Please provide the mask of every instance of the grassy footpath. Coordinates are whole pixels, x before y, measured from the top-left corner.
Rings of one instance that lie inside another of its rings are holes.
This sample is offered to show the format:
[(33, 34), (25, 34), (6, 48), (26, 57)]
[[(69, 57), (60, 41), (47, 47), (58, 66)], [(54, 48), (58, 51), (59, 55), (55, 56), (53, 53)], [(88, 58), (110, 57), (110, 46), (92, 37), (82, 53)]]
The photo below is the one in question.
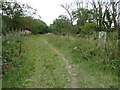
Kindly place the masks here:
[(47, 45), (44, 42), (41, 38), (40, 36), (29, 36), (28, 38), (23, 41), (22, 48), (22, 55), (21, 59), (15, 61), (13, 68), (12, 66), (10, 70), (10, 71), (6, 73), (3, 77), (3, 81), (2, 86), (4, 88), (29, 88), (27, 87), (34, 88), (60, 88), (64, 87), (64, 88), (69, 86), (69, 84), (70, 80), (68, 76), (68, 72), (66, 68), (65, 69), (65, 64), (62, 58), (63, 57), (61, 57)]
[[(103, 59), (107, 58), (105, 53), (104, 57), (89, 54), (89, 50), (94, 54), (100, 52), (100, 51), (95, 49), (97, 41), (89, 41), (83, 38), (75, 38), (71, 36), (64, 36), (64, 37), (60, 35), (37, 35), (35, 36), (30, 36), (26, 38), (23, 42), (23, 45), (22, 50), (25, 52), (22, 52), (22, 56), (20, 60), (17, 60), (13, 67), (14, 68), (9, 69), (11, 70), (3, 76), (3, 88), (19, 88), (23, 87), (28, 88), (61, 88), (70, 87), (70, 79), (68, 73), (68, 71), (65, 66), (65, 63), (62, 57), (56, 53), (53, 49), (46, 44), (43, 40), (45, 40), (52, 46), (62, 53), (65, 57), (65, 58), (69, 60), (69, 64), (73, 67), (70, 69), (75, 69), (77, 81), (77, 86), (81, 88), (94, 88), (117, 87), (118, 80), (117, 71), (108, 67), (110, 64), (106, 61)], [(114, 49), (114, 47), (111, 48)]]
[[(91, 56), (91, 57), (86, 59), (87, 56), (85, 56), (86, 54), (83, 55), (82, 51), (86, 52), (87, 51), (95, 48), (96, 46), (96, 41), (91, 41), (91, 42), (86, 40), (82, 38), (74, 38), (70, 36), (64, 36), (48, 35), (43, 35), (42, 38), (43, 38), (47, 41), (54, 47), (62, 53), (63, 53), (65, 57), (69, 60), (70, 60), (71, 65), (75, 68), (77, 72), (78, 86), (82, 88), (98, 88), (113, 87), (111, 88), (117, 87), (118, 83), (118, 76), (117, 71), (110, 69), (104, 66), (106, 65), (101, 63), (104, 63), (102, 62), (102, 58), (97, 56)], [(79, 50), (79, 51), (76, 50), (80, 49)]]
[(31, 83), (29, 87), (34, 88), (59, 88), (62, 87), (60, 88), (64, 87), (62, 88), (68, 87), (69, 83), (70, 79), (69, 81), (68, 72), (66, 68), (65, 69), (65, 64), (62, 58), (63, 57), (58, 56), (58, 54), (56, 54), (56, 52), (51, 49), (47, 44), (45, 44), (41, 38), (42, 37), (37, 36), (35, 37), (34, 38), (35, 42), (34, 40), (36, 46), (33, 48), (35, 48), (36, 56), (37, 57), (35, 66), (36, 68), (35, 67), (35, 72), (31, 78)]

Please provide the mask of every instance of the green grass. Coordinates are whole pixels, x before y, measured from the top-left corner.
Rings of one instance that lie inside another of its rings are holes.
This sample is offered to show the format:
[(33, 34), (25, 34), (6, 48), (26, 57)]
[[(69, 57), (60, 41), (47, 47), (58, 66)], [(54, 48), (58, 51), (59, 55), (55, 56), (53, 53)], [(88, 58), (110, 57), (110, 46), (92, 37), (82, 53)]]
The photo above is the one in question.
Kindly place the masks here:
[(75, 73), (77, 74), (76, 79), (77, 77), (77, 86), (81, 88), (117, 88), (118, 86), (118, 74), (117, 61), (114, 61), (118, 59), (116, 55), (118, 51), (115, 51), (117, 44), (115, 40), (113, 42), (111, 39), (111, 42), (107, 41), (106, 46), (110, 46), (105, 48), (107, 49), (106, 50), (100, 49), (102, 48), (97, 48), (97, 43), (98, 41), (93, 39), (89, 40), (88, 40), (84, 37), (77, 37), (69, 36), (55, 35), (51, 34), (53, 35), (42, 35), (30, 36), (23, 41), (22, 50), (24, 51), (22, 54), (22, 58), (16, 61), (14, 65), (10, 70), (10, 71), (3, 76), (3, 88), (14, 88), (14, 87), (18, 88), (22, 87), (29, 88), (68, 88), (70, 84), (70, 80), (67, 69), (66, 70), (65, 63), (62, 57), (60, 56), (44, 42), (44, 40), (49, 41), (47, 42), (63, 54), (69, 61), (69, 63), (72, 67), (72, 69), (75, 69)]
[(42, 39), (38, 36), (29, 36), (29, 38), (25, 39), (23, 42), (23, 47), (24, 53), (22, 54), (22, 58), (16, 61), (15, 66), (12, 66), (10, 70), (3, 76), (3, 88), (29, 88), (27, 87), (36, 88), (48, 88), (46, 87), (53, 88), (60, 88), (64, 87), (64, 88), (69, 86), (69, 80), (70, 82), (68, 75), (67, 69), (65, 68), (65, 64), (63, 60), (60, 56), (56, 54), (56, 52), (49, 47), (49, 46), (44, 43)]
[(35, 70), (35, 72), (31, 78), (31, 83), (29, 87), (34, 88), (57, 88), (68, 87), (69, 83), (69, 79), (68, 75), (67, 70), (65, 67), (65, 64), (62, 58), (63, 57), (61, 57), (44, 42), (43, 41), (41, 37), (37, 36), (36, 35), (35, 40), (34, 38), (36, 45), (35, 43), (36, 47), (35, 52), (37, 56), (35, 67), (36, 67)]
[[(79, 87), (88, 88), (102, 88), (109, 87), (113, 88), (118, 87), (118, 69), (113, 69), (110, 67), (110, 63), (107, 60), (109, 56), (106, 56), (110, 53), (104, 55), (103, 53), (102, 50), (95, 48), (96, 46), (97, 48), (97, 40), (92, 40), (90, 41), (80, 37), (77, 37), (75, 38), (71, 36), (67, 36), (63, 37), (64, 36), (48, 35), (43, 35), (42, 37), (46, 40), (53, 46), (59, 50), (60, 52), (64, 54), (67, 59), (70, 60), (71, 66), (72, 64), (75, 68), (77, 72), (78, 85)], [(89, 51), (92, 51), (95, 55), (96, 56), (89, 54)], [(113, 47), (113, 51), (115, 48), (115, 50), (118, 48)], [(76, 47), (77, 47), (77, 49), (73, 49)], [(100, 56), (97, 55), (98, 54), (100, 54)], [(103, 57), (100, 57), (102, 56), (103, 54)], [(112, 50), (111, 52), (113, 52)]]
[(31, 75), (34, 69), (34, 65), (35, 61), (34, 63), (35, 56), (34, 58), (35, 54), (32, 52), (34, 51), (33, 44), (32, 38), (28, 37), (25, 38), (27, 39), (23, 39), (22, 50), (22, 57), (17, 59), (17, 57), (14, 63), (10, 68), (9, 66), (10, 70), (3, 75), (2, 82), (2, 88), (19, 88), (26, 87), (27, 85), (26, 79), (28, 79)]

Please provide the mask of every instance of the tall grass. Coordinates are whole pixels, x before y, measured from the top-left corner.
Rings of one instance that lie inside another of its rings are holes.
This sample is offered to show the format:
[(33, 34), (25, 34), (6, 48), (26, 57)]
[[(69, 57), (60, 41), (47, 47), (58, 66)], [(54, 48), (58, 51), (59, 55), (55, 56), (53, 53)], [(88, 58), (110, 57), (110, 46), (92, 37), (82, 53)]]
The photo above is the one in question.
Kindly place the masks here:
[[(3, 76), (2, 80), (3, 82), (2, 84), (3, 88), (9, 88), (22, 87), (26, 86), (25, 82), (26, 78), (30, 77), (29, 71), (30, 73), (32, 68), (33, 70), (34, 66), (34, 62), (31, 60), (32, 61), (28, 61), (26, 58), (26, 55), (28, 55), (28, 52), (27, 54), (25, 46), (28, 47), (25, 43), (29, 39), (29, 35), (25, 36), (27, 35), (18, 35), (20, 34), (16, 35), (11, 33), (12, 34), (6, 35), (8, 36), (3, 36), (2, 43), (2, 60)], [(32, 43), (31, 41), (30, 43)]]
[[(118, 83), (118, 73), (119, 69), (118, 64), (119, 60), (118, 53), (118, 40), (116, 31), (111, 33), (107, 33), (107, 38), (106, 42), (105, 47), (98, 47), (98, 33), (95, 33), (95, 35), (91, 35), (90, 39), (87, 34), (86, 36), (82, 35), (72, 36), (50, 35), (43, 36), (44, 38), (56, 48), (62, 52), (65, 56), (66, 57), (70, 60), (71, 63), (77, 66), (80, 70), (78, 73), (81, 77), (83, 77), (81, 73), (82, 73), (86, 74), (84, 72), (80, 72), (83, 71), (80, 69), (84, 68), (89, 69), (88, 72), (93, 73), (94, 73), (94, 76), (97, 76), (96, 78), (103, 78), (100, 76), (98, 76), (100, 74), (102, 74), (100, 72), (104, 73), (105, 76), (102, 76), (107, 79), (103, 79), (104, 80), (106, 81), (102, 87), (117, 87)], [(92, 87), (92, 83), (94, 83), (93, 86), (94, 88), (95, 83), (93, 82), (91, 80), (91, 84), (87, 85), (89, 86), (87, 87)], [(88, 79), (89, 73), (87, 76), (85, 75)], [(102, 79), (99, 80), (100, 81), (98, 82), (102, 82), (102, 80)], [(98, 87), (96, 86), (100, 87), (99, 84), (95, 86)], [(97, 75), (97, 73), (100, 73), (98, 75)], [(79, 78), (80, 80), (80, 77)], [(82, 83), (81, 84), (82, 86)]]
[[(49, 35), (49, 37), (45, 37), (51, 42), (54, 42), (54, 45), (59, 48), (61, 48), (61, 49), (66, 47), (66, 48), (71, 50), (71, 51), (74, 55), (76, 57), (82, 58), (81, 60), (93, 61), (97, 64), (101, 65), (101, 68), (105, 66), (106, 67), (110, 68), (111, 69), (118, 70), (118, 63), (119, 59), (118, 54), (118, 37), (117, 32), (113, 32), (111, 33), (107, 33), (107, 38), (106, 43), (104, 47), (98, 47), (98, 37), (97, 39), (98, 33), (94, 33), (91, 35), (85, 35), (87, 36), (79, 35), (73, 37), (71, 36), (65, 36), (65, 37), (58, 35), (60, 36)], [(75, 62), (80, 62), (76, 60)], [(87, 37), (88, 36), (90, 37)]]

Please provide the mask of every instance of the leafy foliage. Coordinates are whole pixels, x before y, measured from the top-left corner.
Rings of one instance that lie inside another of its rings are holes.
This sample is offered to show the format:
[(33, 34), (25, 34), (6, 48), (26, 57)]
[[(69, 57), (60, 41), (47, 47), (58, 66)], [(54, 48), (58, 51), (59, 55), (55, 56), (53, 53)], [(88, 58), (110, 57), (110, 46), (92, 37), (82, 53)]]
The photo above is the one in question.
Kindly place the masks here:
[(34, 29), (31, 30), (33, 34), (40, 34), (47, 33), (48, 32), (48, 28), (46, 24), (42, 21), (38, 19), (34, 19), (33, 22), (32, 28)]
[(84, 23), (86, 24), (80, 27), (81, 28), (81, 32), (86, 33), (93, 33), (91, 32), (96, 31), (96, 24), (94, 23)]
[(82, 8), (77, 9), (79, 10), (73, 12), (74, 19), (75, 17), (77, 20), (77, 25), (81, 26), (88, 22), (89, 23), (93, 22), (94, 18), (94, 13), (92, 9), (90, 10)]
[[(59, 35), (48, 35), (43, 36), (44, 39), (45, 37), (47, 41), (65, 55), (65, 56), (70, 62), (71, 63), (76, 67), (76, 70), (78, 67), (78, 79), (79, 81), (80, 87), (82, 82), (85, 82), (85, 84), (82, 85), (88, 85), (86, 86), (89, 87), (95, 87), (95, 86), (96, 80), (94, 84), (94, 82), (92, 82), (97, 77), (99, 77), (97, 81), (101, 80), (101, 82), (98, 82), (102, 84), (103, 82), (103, 80), (107, 82), (104, 82), (105, 87), (118, 87), (118, 75), (119, 67), (118, 63), (120, 60), (118, 56), (118, 43), (116, 39), (117, 39), (117, 33), (110, 32), (112, 33), (107, 33), (107, 39), (105, 47), (98, 48), (97, 45), (98, 45), (98, 41), (96, 40), (94, 40), (94, 36), (97, 36), (95, 35), (94, 34), (90, 40), (89, 37), (82, 37), (74, 36), (76, 37), (70, 36), (65, 36), (63, 37)], [(84, 80), (83, 81), (79, 80), (82, 76), (83, 78), (85, 75), (86, 78), (82, 79)], [(87, 79), (88, 80), (86, 81), (85, 81), (85, 79), (90, 77), (93, 79)], [(97, 86), (96, 87), (101, 87), (97, 82)], [(101, 78), (101, 72), (103, 72), (104, 73)], [(88, 81), (88, 83), (91, 82), (91, 84), (89, 85), (86, 83)], [(86, 76), (86, 72), (88, 72), (87, 75), (89, 77), (87, 77)], [(109, 36), (114, 35), (111, 37)], [(98, 34), (97, 32), (96, 34)], [(88, 33), (87, 35), (89, 35)], [(94, 86), (91, 86), (92, 85)]]
[(14, 65), (16, 61), (20, 59), (19, 54), (24, 52), (25, 51), (20, 52), (20, 44), (22, 44), (22, 42), (24, 38), (25, 37), (19, 36), (16, 37), (15, 35), (8, 35), (10, 36), (3, 37), (2, 45), (3, 47), (2, 46), (3, 50), (2, 48), (2, 54), (3, 68), (3, 73), (9, 72), (7, 71), (11, 69), (8, 69), (13, 65)]
[[(33, 34), (38, 34), (39, 32), (46, 33), (47, 31), (47, 26), (42, 20), (38, 19), (34, 19), (34, 17), (32, 17), (36, 14), (36, 10), (31, 7), (30, 6), (26, 4), (22, 4), (17, 2), (13, 3), (9, 2), (3, 2), (2, 5), (2, 12), (3, 10), (2, 17), (2, 22), (3, 20), (2, 27), (3, 25), (2, 30), (3, 32), (1, 33), (5, 34), (11, 31), (13, 31), (21, 29), (26, 30), (26, 29), (32, 31)], [(30, 10), (31, 12), (28, 11)]]
[[(2, 80), (2, 87), (5, 88), (16, 88), (20, 87), (19, 88), (27, 86), (28, 82), (25, 80), (32, 76), (31, 75), (34, 71), (35, 67), (34, 66), (34, 59), (32, 55), (29, 50), (29, 49), (33, 48), (30, 46), (30, 42), (31, 44), (32, 42), (30, 38), (29, 40), (30, 36), (25, 34), (23, 35), (16, 34), (18, 35), (12, 34), (7, 35), (9, 36), (3, 37), (3, 44), (2, 42), (3, 46), (2, 53), (3, 53), (2, 60), (3, 64), (2, 65), (3, 70), (2, 68), (3, 75)], [(20, 44), (21, 46), (21, 53), (20, 50)], [(27, 57), (28, 56), (30, 57)]]
[(71, 32), (71, 28), (69, 19), (67, 19), (69, 18), (63, 15), (61, 15), (57, 18), (59, 19), (57, 19), (52, 22), (54, 23), (49, 26), (49, 30), (53, 32), (56, 31), (60, 33), (64, 32), (67, 33)]

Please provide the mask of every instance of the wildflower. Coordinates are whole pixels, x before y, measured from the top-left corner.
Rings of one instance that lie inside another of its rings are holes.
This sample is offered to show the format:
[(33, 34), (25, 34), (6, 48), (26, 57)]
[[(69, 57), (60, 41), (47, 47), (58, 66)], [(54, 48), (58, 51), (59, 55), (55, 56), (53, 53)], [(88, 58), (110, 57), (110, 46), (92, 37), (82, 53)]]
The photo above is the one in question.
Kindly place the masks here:
[(74, 76), (77, 76), (77, 74), (74, 74)]
[(32, 79), (26, 79), (26, 81), (30, 81)]
[(74, 47), (74, 49), (77, 49), (77, 47)]
[(72, 68), (72, 66), (69, 66), (69, 68)]

